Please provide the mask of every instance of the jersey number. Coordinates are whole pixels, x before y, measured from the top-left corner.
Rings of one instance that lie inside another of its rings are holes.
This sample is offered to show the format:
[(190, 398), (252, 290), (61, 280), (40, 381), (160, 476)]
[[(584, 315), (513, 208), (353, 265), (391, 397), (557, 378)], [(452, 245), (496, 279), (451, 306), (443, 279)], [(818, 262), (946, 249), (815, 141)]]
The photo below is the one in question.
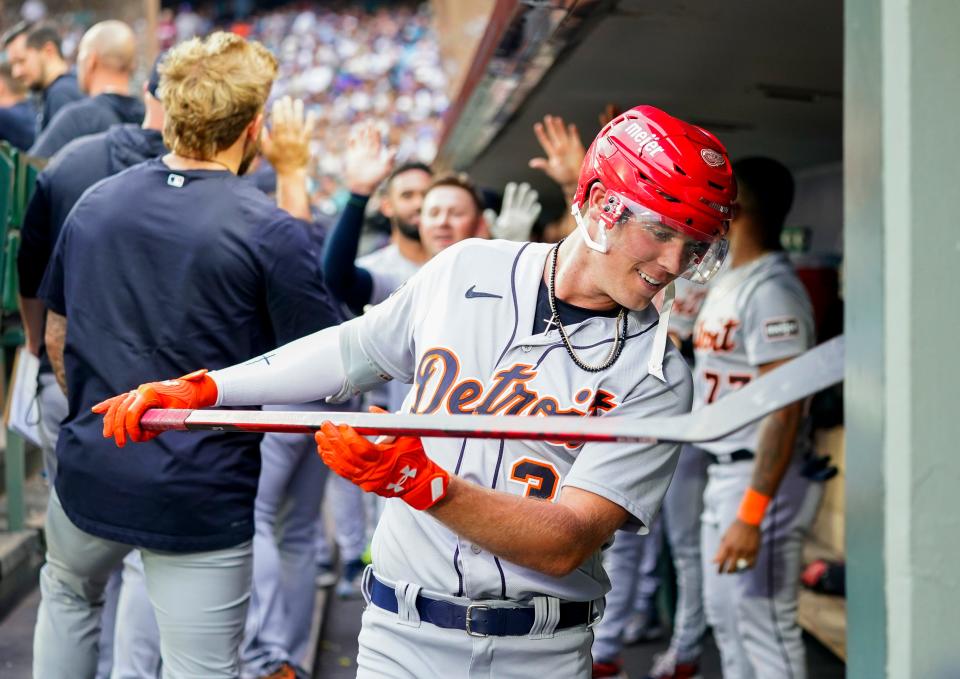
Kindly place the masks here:
[(559, 473), (553, 465), (542, 461), (524, 457), (516, 461), (511, 468), (510, 479), (526, 485), (525, 496), (548, 500), (553, 500), (558, 489)]
[[(723, 380), (723, 376), (719, 373), (708, 371), (704, 371), (704, 376), (708, 383), (709, 387), (706, 403), (711, 404), (717, 399), (719, 388)], [(726, 376), (726, 382), (731, 389), (738, 389), (744, 386), (751, 381), (752, 376), (748, 374), (728, 373)]]

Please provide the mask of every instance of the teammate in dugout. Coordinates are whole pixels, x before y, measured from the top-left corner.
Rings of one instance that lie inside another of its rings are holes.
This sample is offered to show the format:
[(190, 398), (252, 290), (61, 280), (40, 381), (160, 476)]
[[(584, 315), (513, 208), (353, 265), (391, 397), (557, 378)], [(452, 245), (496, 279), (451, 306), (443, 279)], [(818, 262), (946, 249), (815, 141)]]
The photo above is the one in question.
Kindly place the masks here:
[[(736, 189), (724, 146), (706, 131), (645, 105), (628, 111), (605, 126), (588, 151), (573, 202), (580, 229), (558, 245), (467, 240), (433, 258), (393, 296), (363, 316), (290, 343), (264, 357), (215, 372), (200, 371), (173, 381), (149, 383), (99, 404), (94, 410), (104, 415), (104, 435), (122, 445), (156, 436), (139, 428), (141, 415), (149, 408), (189, 408), (309, 401), (325, 395), (335, 400), (394, 378), (414, 382), (404, 404), (404, 412), (602, 416), (611, 411), (627, 417), (668, 416), (688, 412), (692, 399), (690, 370), (672, 345), (651, 300), (679, 275), (708, 279), (722, 260)], [(652, 521), (676, 466), (678, 445), (615, 445), (402, 438), (373, 444), (348, 427), (326, 423), (316, 437), (321, 456), (334, 471), (369, 491), (392, 499), (373, 537), (373, 564), (363, 586), (368, 602), (359, 639), (358, 677), (528, 676), (532, 667), (545, 676), (590, 677), (592, 625), (599, 618), (608, 583), (599, 552), (619, 527), (643, 533)]]
[[(808, 477), (805, 462), (809, 439), (803, 435), (803, 402), (794, 403), (719, 440), (698, 444), (710, 460), (701, 525), (704, 609), (721, 654), (724, 676), (747, 679), (804, 678), (806, 673), (803, 639), (796, 615), (802, 544), (822, 496), (822, 485)], [(740, 210), (730, 229), (730, 267), (711, 285), (698, 314), (694, 335), (695, 365), (695, 408), (705, 407), (811, 347), (815, 341), (812, 308), (804, 288), (780, 244), (780, 231), (792, 204), (794, 185), (789, 170), (771, 158), (744, 158), (733, 165), (740, 191)]]

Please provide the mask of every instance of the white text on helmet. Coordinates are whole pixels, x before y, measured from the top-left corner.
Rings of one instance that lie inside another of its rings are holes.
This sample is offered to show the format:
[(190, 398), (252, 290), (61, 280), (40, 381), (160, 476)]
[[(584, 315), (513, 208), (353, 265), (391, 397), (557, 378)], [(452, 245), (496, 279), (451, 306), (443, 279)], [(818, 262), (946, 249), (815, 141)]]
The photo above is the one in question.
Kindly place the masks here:
[(651, 158), (663, 150), (662, 146), (658, 143), (659, 138), (656, 134), (651, 134), (635, 122), (631, 122), (625, 130), (625, 133), (638, 143), (639, 146), (638, 151), (643, 152), (645, 149)]

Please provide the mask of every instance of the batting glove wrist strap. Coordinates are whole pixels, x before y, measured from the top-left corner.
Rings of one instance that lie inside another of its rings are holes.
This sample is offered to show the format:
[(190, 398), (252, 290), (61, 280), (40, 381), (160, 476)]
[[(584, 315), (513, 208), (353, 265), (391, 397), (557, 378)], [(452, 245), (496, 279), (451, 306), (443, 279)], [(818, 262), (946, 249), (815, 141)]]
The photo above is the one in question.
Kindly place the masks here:
[(449, 474), (427, 456), (418, 437), (400, 437), (389, 443), (373, 443), (357, 433), (352, 427), (325, 422), (315, 436), (319, 453), (323, 460), (334, 472), (365, 490), (388, 498), (399, 497), (418, 510), (426, 510), (445, 496), (449, 481)]

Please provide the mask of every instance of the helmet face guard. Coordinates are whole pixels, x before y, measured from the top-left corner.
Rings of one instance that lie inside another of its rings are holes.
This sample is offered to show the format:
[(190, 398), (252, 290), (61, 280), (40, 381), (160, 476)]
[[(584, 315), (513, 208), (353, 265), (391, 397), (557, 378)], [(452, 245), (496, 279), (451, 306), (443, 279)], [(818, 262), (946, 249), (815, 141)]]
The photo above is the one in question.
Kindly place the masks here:
[(573, 208), (572, 213), (588, 247), (603, 253), (608, 252), (607, 227), (615, 226), (642, 229), (644, 234), (649, 240), (649, 247), (652, 251), (676, 238), (682, 239), (684, 243), (680, 277), (702, 284), (710, 280), (720, 269), (728, 250), (728, 241), (721, 236), (708, 237), (697, 232), (692, 232), (677, 221), (648, 208), (615, 191), (605, 190), (599, 222), (600, 229), (597, 240), (591, 238), (587, 224), (577, 204)]
[[(595, 240), (591, 237), (580, 213), (581, 207), (589, 203), (589, 195), (595, 183), (599, 182), (607, 193), (605, 202), (614, 192), (616, 203), (604, 203), (600, 219), (613, 226), (619, 218), (618, 211), (629, 210), (636, 216), (650, 211), (663, 224), (696, 241), (714, 242), (724, 237), (735, 209), (736, 184), (725, 148), (717, 138), (702, 128), (685, 122), (651, 106), (638, 106), (613, 119), (600, 132), (588, 149), (573, 198), (572, 212), (588, 246), (599, 251), (606, 251), (606, 232), (601, 228)], [(713, 274), (714, 265), (722, 261), (723, 244), (707, 250), (686, 276), (694, 280), (704, 280)]]

